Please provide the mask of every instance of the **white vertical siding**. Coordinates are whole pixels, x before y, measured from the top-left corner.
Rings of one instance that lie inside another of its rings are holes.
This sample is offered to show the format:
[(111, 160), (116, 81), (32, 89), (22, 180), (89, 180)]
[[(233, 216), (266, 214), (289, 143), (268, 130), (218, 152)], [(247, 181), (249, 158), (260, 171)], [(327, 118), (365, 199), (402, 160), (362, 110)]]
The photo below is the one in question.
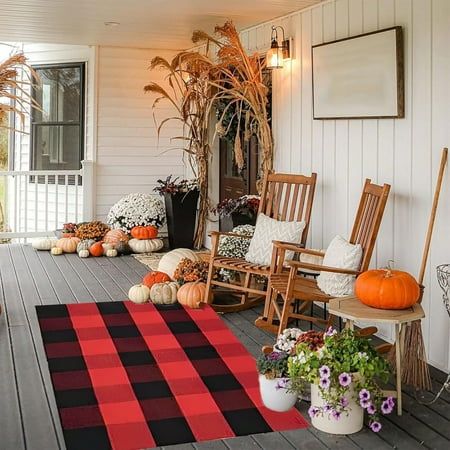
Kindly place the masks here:
[[(104, 219), (111, 205), (128, 193), (137, 192), (152, 193), (157, 179), (164, 178), (170, 174), (182, 177), (185, 171), (181, 150), (171, 148), (179, 146), (180, 141), (171, 142), (170, 137), (182, 135), (182, 128), (175, 122), (169, 123), (163, 128), (159, 140), (153, 116), (152, 104), (155, 96), (143, 92), (144, 85), (151, 81), (163, 83), (166, 72), (156, 70), (152, 71), (147, 70), (152, 58), (157, 55), (170, 59), (173, 53), (167, 51), (108, 47), (99, 47), (98, 52), (98, 79), (96, 181), (96, 213), (99, 219)], [(173, 115), (173, 111), (167, 103), (161, 102), (158, 107), (157, 120)]]
[[(274, 71), (274, 112), (275, 166), (277, 170), (308, 173), (315, 170), (318, 174), (318, 187), (314, 205), (310, 242), (313, 247), (325, 247), (336, 233), (349, 236), (363, 181), (367, 176), (376, 182), (393, 184), (372, 262), (372, 267), (384, 267), (391, 258), (397, 267), (418, 274), (441, 148), (450, 144), (450, 2), (446, 0), (333, 0), (276, 20), (273, 24), (282, 24), (294, 41), (294, 58), (284, 69)], [(312, 120), (311, 45), (388, 27), (399, 24), (403, 27), (405, 43), (405, 89), (406, 115), (405, 119)], [(429, 359), (437, 367), (450, 370), (450, 322), (442, 303), (442, 295), (436, 280), (435, 265), (450, 262), (449, 218), (450, 214), (450, 181), (446, 174), (425, 282), (426, 287), (423, 303), (427, 316), (423, 323)], [(251, 50), (268, 48), (270, 41), (270, 22), (245, 31), (245, 39)], [(381, 327), (381, 335), (392, 338), (390, 328)]]

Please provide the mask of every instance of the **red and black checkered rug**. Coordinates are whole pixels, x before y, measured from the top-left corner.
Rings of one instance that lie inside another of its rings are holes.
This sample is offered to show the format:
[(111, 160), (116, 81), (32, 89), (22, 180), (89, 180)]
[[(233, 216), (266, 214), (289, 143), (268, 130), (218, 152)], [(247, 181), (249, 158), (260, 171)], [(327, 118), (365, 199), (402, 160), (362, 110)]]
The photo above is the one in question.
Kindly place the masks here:
[(281, 413), (272, 412), (263, 406), (260, 397), (254, 359), (209, 306), (194, 311), (177, 304), (168, 306), (136, 305), (130, 302), (109, 302), (103, 303), (38, 306), (37, 312), (67, 449), (108, 449), (127, 450), (223, 438), (306, 427), (307, 423), (297, 410)]

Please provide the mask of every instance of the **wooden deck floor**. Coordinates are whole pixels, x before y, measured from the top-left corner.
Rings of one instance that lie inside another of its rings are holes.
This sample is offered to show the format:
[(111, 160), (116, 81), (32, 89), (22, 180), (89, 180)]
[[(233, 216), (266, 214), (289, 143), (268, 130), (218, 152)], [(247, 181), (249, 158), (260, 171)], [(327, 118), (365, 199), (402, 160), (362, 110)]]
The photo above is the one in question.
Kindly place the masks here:
[[(53, 257), (47, 252), (36, 252), (30, 246), (10, 245), (0, 245), (0, 302), (3, 312), (0, 316), (0, 450), (52, 450), (65, 448), (35, 312), (35, 305), (63, 303), (123, 300), (130, 285), (139, 281), (148, 270), (132, 257), (79, 259), (75, 254)], [(313, 428), (279, 433), (270, 433), (211, 442), (167, 447), (173, 449), (265, 449), (269, 450), (300, 449), (386, 449), (390, 448), (407, 449), (425, 448), (450, 449), (450, 395), (446, 393), (430, 407), (421, 405), (415, 401), (411, 391), (406, 390), (404, 394), (405, 411), (403, 416), (392, 415), (383, 420), (384, 430), (378, 435), (366, 429), (350, 437), (338, 437), (319, 432)], [(227, 324), (253, 355), (258, 355), (262, 344), (271, 343), (273, 338), (255, 327), (253, 321), (258, 312), (253, 310), (222, 316)], [(444, 378), (442, 373), (433, 370), (434, 390), (438, 389)], [(308, 405), (302, 401), (298, 406), (305, 416)]]

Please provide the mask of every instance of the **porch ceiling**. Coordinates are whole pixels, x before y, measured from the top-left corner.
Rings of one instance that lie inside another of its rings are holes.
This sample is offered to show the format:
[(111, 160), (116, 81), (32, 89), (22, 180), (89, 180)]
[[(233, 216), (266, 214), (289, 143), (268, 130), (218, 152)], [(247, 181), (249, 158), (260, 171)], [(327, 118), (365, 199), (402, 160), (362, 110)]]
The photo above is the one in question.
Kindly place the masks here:
[[(239, 29), (319, 3), (321, 0), (127, 0), (0, 0), (0, 41), (16, 42), (103, 45), (156, 48), (178, 49), (190, 46), (190, 37), (193, 29), (202, 29), (210, 32), (215, 25), (231, 18)], [(104, 22), (120, 22), (118, 27), (106, 27)]]

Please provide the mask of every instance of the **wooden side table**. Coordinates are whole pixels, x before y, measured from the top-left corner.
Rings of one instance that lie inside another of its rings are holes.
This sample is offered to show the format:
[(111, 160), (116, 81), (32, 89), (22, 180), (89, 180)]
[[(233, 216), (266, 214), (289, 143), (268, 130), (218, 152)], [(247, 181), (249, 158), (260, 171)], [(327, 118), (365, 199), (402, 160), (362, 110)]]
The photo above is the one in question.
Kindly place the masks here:
[(382, 322), (393, 324), (395, 328), (396, 360), (396, 391), (384, 391), (384, 395), (390, 395), (397, 398), (397, 414), (401, 416), (402, 412), (401, 368), (401, 363), (404, 344), (404, 338), (406, 326), (413, 321), (421, 319), (425, 317), (424, 311), (420, 304), (416, 304), (410, 308), (403, 310), (386, 310), (376, 309), (362, 304), (358, 298), (353, 296), (349, 297), (335, 298), (329, 302), (329, 313), (347, 320), (346, 327), (353, 329), (355, 321), (360, 321), (380, 323)]

